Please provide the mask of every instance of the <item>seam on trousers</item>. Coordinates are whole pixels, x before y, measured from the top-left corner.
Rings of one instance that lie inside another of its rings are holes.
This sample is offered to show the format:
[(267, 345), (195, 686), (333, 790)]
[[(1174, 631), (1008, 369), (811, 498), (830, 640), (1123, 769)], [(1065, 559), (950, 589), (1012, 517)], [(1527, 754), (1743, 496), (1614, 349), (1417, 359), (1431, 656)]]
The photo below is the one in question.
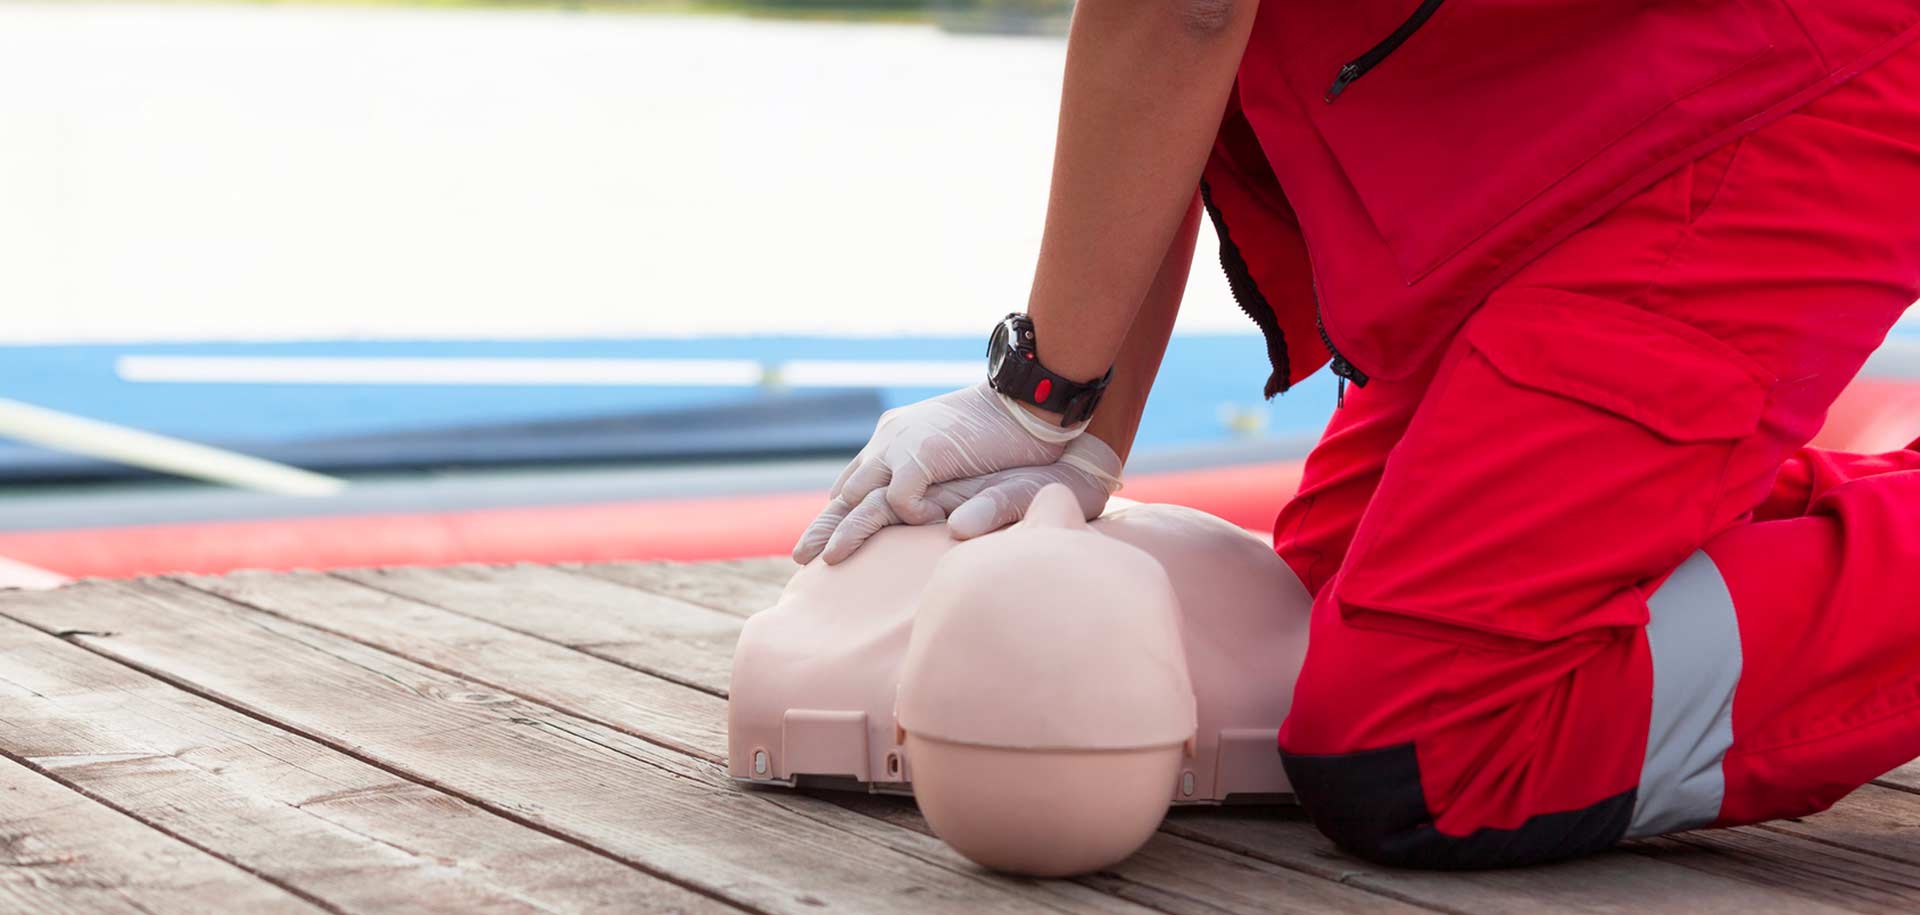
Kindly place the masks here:
[(1730, 749), (1726, 755), (1728, 759), (1758, 756), (1828, 740), (1836, 737), (1883, 724), (1887, 721), (1920, 711), (1920, 695), (1895, 709), (1854, 724), (1815, 736), (1802, 738), (1782, 743), (1770, 744), (1760, 747), (1737, 749)]

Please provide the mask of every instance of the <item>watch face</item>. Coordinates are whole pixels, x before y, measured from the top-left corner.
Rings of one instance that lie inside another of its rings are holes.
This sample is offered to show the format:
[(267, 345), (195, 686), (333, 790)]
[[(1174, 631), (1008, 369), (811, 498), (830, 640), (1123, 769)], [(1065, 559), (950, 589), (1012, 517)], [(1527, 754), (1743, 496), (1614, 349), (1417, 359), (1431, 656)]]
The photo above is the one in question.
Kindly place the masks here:
[(1006, 360), (1011, 353), (1012, 349), (1006, 328), (1003, 324), (1001, 328), (996, 332), (990, 342), (988, 371), (990, 379), (995, 379), (999, 377)]

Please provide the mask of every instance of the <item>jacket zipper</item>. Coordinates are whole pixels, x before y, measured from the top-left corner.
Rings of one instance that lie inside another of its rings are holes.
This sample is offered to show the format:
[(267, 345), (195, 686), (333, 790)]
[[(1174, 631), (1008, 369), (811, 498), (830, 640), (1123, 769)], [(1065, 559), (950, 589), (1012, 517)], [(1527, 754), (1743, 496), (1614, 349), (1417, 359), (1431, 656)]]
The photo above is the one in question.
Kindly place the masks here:
[(1252, 278), (1243, 256), (1232, 239), (1220, 213), (1213, 201), (1208, 183), (1201, 181), (1200, 188), (1203, 204), (1215, 227), (1219, 242), (1219, 259), (1232, 297), (1237, 305), (1262, 331), (1272, 372), (1263, 389), (1264, 395), (1268, 400), (1288, 389), (1291, 380), (1290, 361), (1284, 338), (1270, 305)]
[(1428, 21), (1445, 0), (1424, 0), (1410, 16), (1388, 36), (1356, 58), (1342, 66), (1338, 72), (1325, 97), (1326, 103), (1331, 103), (1344, 92), (1349, 85), (1374, 68), (1394, 52)]
[(1336, 348), (1325, 326), (1320, 309), (1316, 283), (1315, 298), (1316, 327), (1323, 345), (1331, 357), (1329, 369), (1337, 378), (1336, 407), (1343, 407), (1347, 385), (1350, 380), (1356, 387), (1364, 387), (1368, 382), (1368, 376), (1354, 366)]
[[(1200, 187), (1202, 199), (1219, 237), (1220, 262), (1232, 297), (1238, 306), (1263, 332), (1273, 372), (1263, 393), (1268, 399), (1288, 389), (1291, 380), (1289, 354), (1269, 303), (1252, 278), (1246, 263), (1211, 196), (1210, 189), (1203, 180)], [(1357, 387), (1365, 387), (1369, 377), (1339, 353), (1325, 327), (1321, 311), (1317, 277), (1312, 284), (1316, 327), (1323, 345), (1331, 357), (1329, 368), (1339, 379), (1336, 406), (1343, 405), (1347, 383), (1351, 381)]]

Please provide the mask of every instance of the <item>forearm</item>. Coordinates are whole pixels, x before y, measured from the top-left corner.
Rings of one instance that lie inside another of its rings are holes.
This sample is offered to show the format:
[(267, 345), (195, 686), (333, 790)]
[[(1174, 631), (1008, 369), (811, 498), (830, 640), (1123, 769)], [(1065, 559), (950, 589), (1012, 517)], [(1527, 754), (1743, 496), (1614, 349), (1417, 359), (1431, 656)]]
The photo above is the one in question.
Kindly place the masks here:
[(1100, 437), (1124, 462), (1129, 455), (1149, 393), (1165, 353), (1188, 279), (1202, 212), (1200, 198), (1195, 194), (1178, 226), (1120, 347), (1109, 387), (1088, 426), (1087, 433)]
[(1250, 31), (1257, 0), (1081, 0), (1073, 14), (1047, 218), (1029, 306), (1044, 363), (1052, 370), (1077, 381), (1097, 378), (1114, 364), (1188, 208)]

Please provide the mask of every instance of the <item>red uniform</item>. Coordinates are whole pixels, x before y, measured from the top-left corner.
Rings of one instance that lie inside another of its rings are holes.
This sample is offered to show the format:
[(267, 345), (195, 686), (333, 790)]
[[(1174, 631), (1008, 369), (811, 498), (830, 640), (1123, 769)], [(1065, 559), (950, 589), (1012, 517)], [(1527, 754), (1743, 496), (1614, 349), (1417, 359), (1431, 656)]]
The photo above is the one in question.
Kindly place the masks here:
[(1299, 798), (1318, 826), (1355, 854), (1390, 863), (1451, 868), (1529, 863), (1605, 848), (1623, 837), (1810, 813), (1920, 752), (1920, 451), (1861, 457), (1805, 449), (1831, 403), (1920, 290), (1920, 0), (1754, 0), (1535, 2), (1265, 3), (1204, 186), (1237, 296), (1267, 331), (1278, 391), (1328, 360), (1357, 383), (1307, 465), (1301, 492), (1277, 520), (1276, 547), (1316, 595), (1309, 652), (1279, 745)]

